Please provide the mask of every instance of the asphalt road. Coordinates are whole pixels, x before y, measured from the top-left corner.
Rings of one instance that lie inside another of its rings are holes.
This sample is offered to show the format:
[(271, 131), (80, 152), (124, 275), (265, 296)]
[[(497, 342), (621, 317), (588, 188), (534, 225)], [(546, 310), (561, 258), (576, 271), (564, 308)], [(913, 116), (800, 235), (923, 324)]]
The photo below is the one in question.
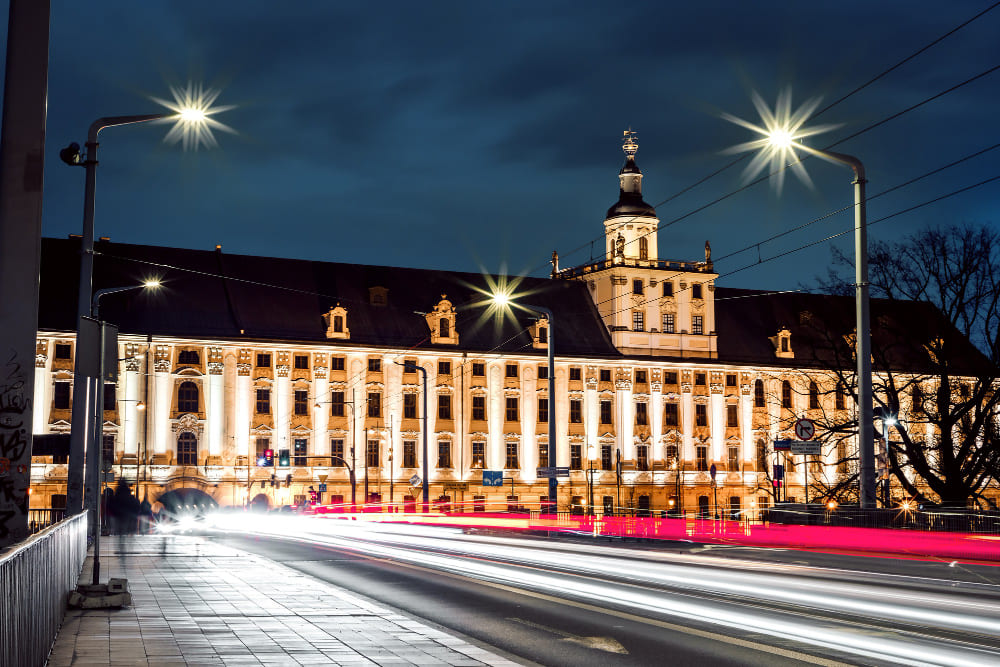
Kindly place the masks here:
[(1000, 568), (754, 549), (710, 548), (684, 544), (614, 544), (462, 533), (458, 530), (415, 526), (384, 526), (306, 518), (302, 524), (254, 525), (252, 537), (229, 533), (215, 537), (502, 650), (524, 661), (547, 665), (592, 665), (971, 664), (1000, 663)]

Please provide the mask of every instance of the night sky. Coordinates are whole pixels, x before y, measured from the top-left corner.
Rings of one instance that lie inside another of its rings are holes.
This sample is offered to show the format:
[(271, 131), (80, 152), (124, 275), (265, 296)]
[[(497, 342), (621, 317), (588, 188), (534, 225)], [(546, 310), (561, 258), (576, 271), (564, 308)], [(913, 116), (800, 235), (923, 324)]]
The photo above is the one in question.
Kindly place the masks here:
[[(552, 249), (560, 251), (563, 266), (581, 264), (602, 253), (604, 211), (617, 200), (622, 130), (637, 130), (645, 200), (658, 208), (660, 258), (701, 260), (706, 239), (711, 241), (721, 285), (784, 289), (811, 284), (830, 262), (830, 242), (727, 276), (758, 259), (758, 249), (728, 255), (851, 204), (851, 170), (810, 159), (811, 190), (789, 174), (780, 194), (766, 182), (690, 214), (741, 187), (744, 162), (678, 194), (734, 160), (724, 149), (755, 137), (719, 116), (723, 111), (756, 122), (751, 90), (773, 104), (781, 89), (792, 88), (794, 106), (819, 95), (824, 108), (987, 8), (993, 0), (966, 2), (492, 2), (233, 2), (52, 0), (44, 235), (62, 237), (81, 230), (84, 170), (61, 164), (57, 152), (70, 141), (83, 143), (89, 124), (98, 117), (161, 111), (151, 97), (170, 97), (169, 87), (193, 80), (222, 89), (217, 103), (236, 107), (216, 117), (236, 131), (216, 134), (220, 147), (187, 152), (163, 141), (167, 125), (112, 128), (101, 134), (96, 233), (116, 241), (207, 249), (221, 243), (225, 252), (371, 264), (546, 275)], [(999, 143), (1000, 69), (836, 146), (865, 161), (871, 196)], [(815, 122), (841, 126), (806, 143), (823, 148), (1000, 65), (1000, 6), (827, 111)], [(890, 239), (933, 223), (1000, 223), (996, 182), (872, 225), (872, 240)], [(869, 219), (874, 221), (1000, 174), (1000, 147), (870, 202)], [(850, 210), (759, 247), (764, 260), (852, 227)], [(850, 250), (850, 234), (836, 242)]]

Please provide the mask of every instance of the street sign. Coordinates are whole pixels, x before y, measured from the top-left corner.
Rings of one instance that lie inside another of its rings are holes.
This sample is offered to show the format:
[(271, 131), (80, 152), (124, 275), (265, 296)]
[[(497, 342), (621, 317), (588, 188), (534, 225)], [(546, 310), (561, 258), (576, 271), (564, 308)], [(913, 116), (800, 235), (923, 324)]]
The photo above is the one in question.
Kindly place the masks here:
[(818, 441), (791, 441), (791, 453), (794, 455), (821, 455), (821, 443)]
[(485, 487), (503, 487), (503, 470), (484, 470), (482, 471), (483, 477), (482, 485)]
[(327, 492), (327, 484), (325, 483), (320, 483), (319, 486), (319, 493), (323, 493)]
[(421, 484), (421, 478), (416, 474), (414, 474), (409, 480), (411, 486), (413, 487), (420, 486)]
[(786, 451), (790, 450), (793, 440), (789, 439), (775, 439), (774, 442), (774, 451)]
[(712, 464), (709, 471), (710, 472), (710, 476), (713, 481), (716, 479), (717, 471), (716, 465)]
[(536, 472), (537, 476), (543, 478), (550, 478), (569, 477), (569, 467), (537, 467)]
[(799, 439), (805, 441), (812, 440), (815, 435), (816, 429), (813, 420), (802, 418), (797, 420), (794, 426), (794, 432)]

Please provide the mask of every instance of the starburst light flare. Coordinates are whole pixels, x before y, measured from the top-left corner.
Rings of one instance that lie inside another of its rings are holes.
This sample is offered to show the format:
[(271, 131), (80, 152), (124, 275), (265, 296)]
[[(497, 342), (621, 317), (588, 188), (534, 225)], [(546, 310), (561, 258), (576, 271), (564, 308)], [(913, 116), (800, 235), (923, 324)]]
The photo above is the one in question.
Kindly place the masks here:
[(744, 182), (751, 182), (766, 168), (770, 168), (770, 173), (776, 177), (772, 182), (779, 194), (783, 188), (785, 168), (790, 166), (799, 180), (812, 189), (812, 182), (796, 153), (797, 149), (819, 157), (828, 158), (823, 152), (812, 149), (800, 143), (801, 139), (823, 133), (839, 127), (838, 124), (819, 125), (809, 128), (803, 127), (821, 101), (819, 97), (808, 100), (793, 113), (791, 103), (791, 90), (787, 88), (779, 93), (773, 112), (756, 90), (752, 94), (752, 101), (760, 116), (763, 126), (752, 123), (727, 113), (721, 114), (724, 119), (760, 134), (761, 138), (740, 144), (724, 151), (730, 154), (754, 151), (759, 151), (744, 171)]
[(189, 82), (185, 88), (171, 86), (173, 101), (152, 98), (158, 103), (175, 112), (176, 116), (169, 117), (165, 120), (174, 121), (173, 126), (164, 138), (165, 142), (182, 144), (184, 150), (196, 150), (203, 145), (210, 148), (219, 146), (212, 132), (218, 130), (232, 133), (236, 131), (211, 117), (217, 114), (235, 108), (233, 105), (212, 107), (221, 91), (217, 89), (206, 88), (202, 85)]

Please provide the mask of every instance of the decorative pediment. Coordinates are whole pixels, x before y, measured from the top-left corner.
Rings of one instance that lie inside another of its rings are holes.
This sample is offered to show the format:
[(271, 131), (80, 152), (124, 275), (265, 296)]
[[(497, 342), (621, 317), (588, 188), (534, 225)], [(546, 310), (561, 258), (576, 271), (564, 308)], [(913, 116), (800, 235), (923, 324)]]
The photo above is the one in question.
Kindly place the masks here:
[(448, 344), (455, 345), (459, 343), (458, 335), (455, 325), (456, 314), (451, 302), (446, 298), (446, 294), (442, 294), (441, 299), (431, 312), (425, 314), (425, 319), (430, 329), (432, 344)]
[(187, 413), (172, 422), (171, 427), (174, 434), (177, 435), (184, 432), (193, 432), (200, 439), (203, 432), (203, 423), (193, 414)]
[(350, 332), (347, 320), (347, 310), (338, 303), (336, 307), (331, 308), (323, 317), (326, 327), (326, 337), (329, 339), (350, 339)]

